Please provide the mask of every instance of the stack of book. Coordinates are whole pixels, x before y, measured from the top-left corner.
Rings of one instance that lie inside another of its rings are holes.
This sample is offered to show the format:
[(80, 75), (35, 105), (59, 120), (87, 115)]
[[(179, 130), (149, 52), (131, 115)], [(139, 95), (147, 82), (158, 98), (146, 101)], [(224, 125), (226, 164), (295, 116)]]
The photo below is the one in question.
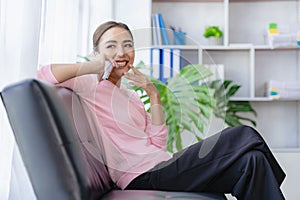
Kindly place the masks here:
[(271, 80), (267, 82), (266, 86), (266, 90), (267, 96), (273, 99), (300, 99), (300, 81), (281, 81)]
[(298, 32), (300, 29), (300, 24), (286, 25), (279, 25), (275, 23), (270, 23), (269, 26), (266, 39), (266, 44), (268, 44), (271, 48), (290, 47), (294, 47), (298, 46), (298, 42), (297, 40), (298, 36)]
[(169, 45), (170, 43), (168, 38), (167, 31), (163, 18), (162, 14), (160, 13), (156, 13), (152, 15), (152, 22), (153, 32), (152, 30), (153, 36), (153, 44), (156, 45)]

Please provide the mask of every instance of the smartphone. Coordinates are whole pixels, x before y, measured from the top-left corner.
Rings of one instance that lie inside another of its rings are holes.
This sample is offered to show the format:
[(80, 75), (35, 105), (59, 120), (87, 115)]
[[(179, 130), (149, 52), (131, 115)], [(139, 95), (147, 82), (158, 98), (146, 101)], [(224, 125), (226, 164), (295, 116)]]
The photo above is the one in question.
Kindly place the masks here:
[(104, 73), (102, 77), (103, 80), (108, 79), (108, 77), (109, 77), (111, 72), (113, 68), (111, 62), (107, 61), (105, 61)]

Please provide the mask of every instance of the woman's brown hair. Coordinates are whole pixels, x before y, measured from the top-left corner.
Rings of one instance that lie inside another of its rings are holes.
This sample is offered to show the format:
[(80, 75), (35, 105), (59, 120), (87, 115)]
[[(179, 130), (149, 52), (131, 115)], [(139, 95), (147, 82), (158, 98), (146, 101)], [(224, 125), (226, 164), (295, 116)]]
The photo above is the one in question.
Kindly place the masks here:
[(126, 24), (119, 22), (112, 21), (108, 21), (98, 26), (98, 27), (95, 31), (93, 35), (93, 47), (94, 51), (98, 51), (98, 44), (101, 37), (106, 31), (110, 29), (115, 27), (119, 27), (124, 29), (128, 31), (129, 32), (132, 39), (133, 39), (133, 37), (131, 32), (129, 28)]

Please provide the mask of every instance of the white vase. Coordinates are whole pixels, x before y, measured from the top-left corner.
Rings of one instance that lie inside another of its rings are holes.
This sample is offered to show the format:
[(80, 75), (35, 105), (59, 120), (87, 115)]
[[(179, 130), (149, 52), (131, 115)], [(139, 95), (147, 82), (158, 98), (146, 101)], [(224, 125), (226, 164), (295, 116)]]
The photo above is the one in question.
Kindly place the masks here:
[(221, 45), (221, 38), (211, 37), (209, 37), (208, 40), (209, 45)]

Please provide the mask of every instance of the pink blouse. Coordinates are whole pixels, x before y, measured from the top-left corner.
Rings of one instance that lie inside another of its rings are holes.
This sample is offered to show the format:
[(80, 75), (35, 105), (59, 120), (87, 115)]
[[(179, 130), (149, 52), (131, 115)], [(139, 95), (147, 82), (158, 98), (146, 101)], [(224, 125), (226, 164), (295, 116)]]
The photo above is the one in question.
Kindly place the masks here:
[[(121, 86), (120, 89), (108, 80), (98, 81), (97, 75), (85, 75), (68, 80), (62, 83), (58, 83), (51, 70), (51, 65), (46, 65), (38, 71), (37, 77), (57, 85), (70, 88), (80, 96), (85, 110), (88, 116), (94, 139), (94, 143), (99, 145), (85, 146), (91, 154), (97, 158), (102, 154), (98, 147), (102, 145), (104, 149), (105, 158), (109, 173), (113, 181), (122, 189), (123, 189), (136, 177), (152, 168), (160, 162), (170, 159), (171, 155), (166, 151), (167, 135), (168, 130), (165, 124), (160, 126), (151, 124), (150, 114), (145, 111), (144, 105), (139, 96), (135, 92)], [(84, 137), (82, 134), (80, 137)]]

